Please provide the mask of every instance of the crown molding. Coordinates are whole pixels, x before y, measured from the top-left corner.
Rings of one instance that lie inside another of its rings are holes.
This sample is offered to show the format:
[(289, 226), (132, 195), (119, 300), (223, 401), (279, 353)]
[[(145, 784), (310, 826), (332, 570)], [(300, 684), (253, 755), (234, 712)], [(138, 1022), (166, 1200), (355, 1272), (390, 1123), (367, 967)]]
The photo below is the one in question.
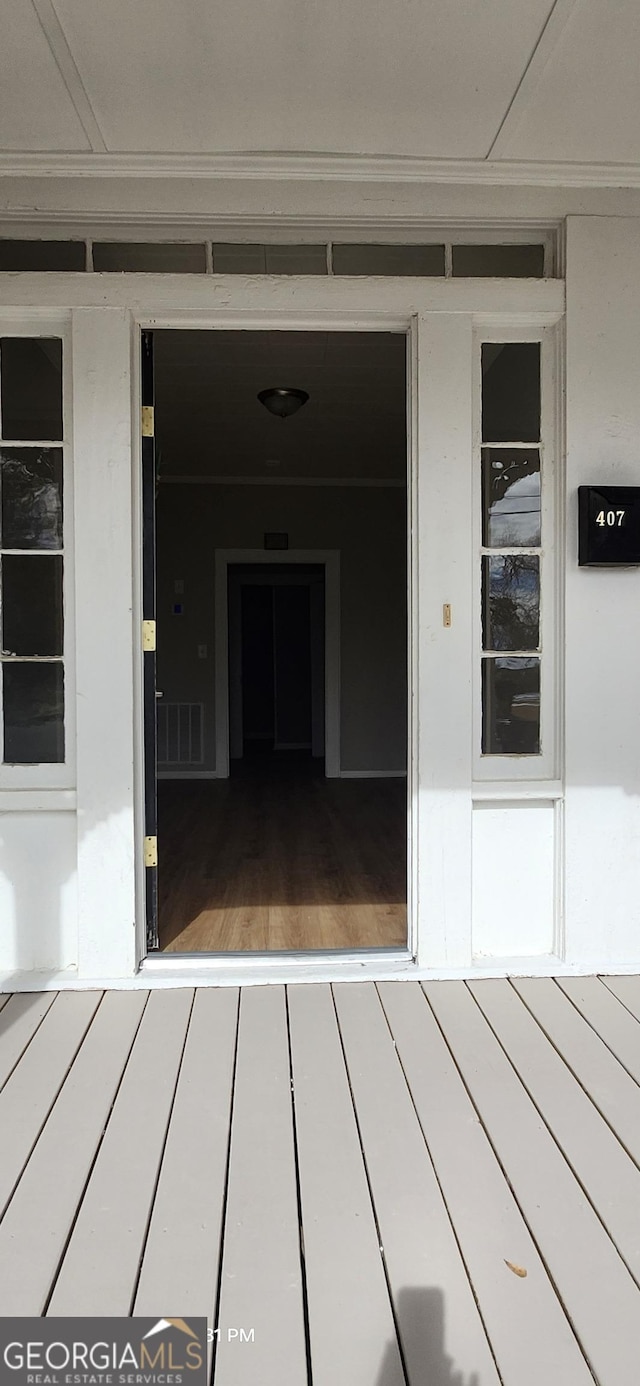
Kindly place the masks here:
[(460, 185), (631, 188), (640, 188), (640, 164), (493, 160), (456, 160), (401, 156), (364, 156), (347, 154), (259, 153), (242, 154), (224, 153), (207, 155), (127, 153), (4, 153), (0, 153), (0, 177), (80, 178), (242, 180), (324, 182), (456, 184)]

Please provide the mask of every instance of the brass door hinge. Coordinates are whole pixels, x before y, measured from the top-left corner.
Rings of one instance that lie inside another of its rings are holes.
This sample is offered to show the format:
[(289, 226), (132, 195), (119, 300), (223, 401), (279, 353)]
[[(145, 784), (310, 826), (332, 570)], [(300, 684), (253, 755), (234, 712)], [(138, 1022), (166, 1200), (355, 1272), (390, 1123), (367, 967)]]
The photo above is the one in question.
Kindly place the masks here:
[(143, 652), (152, 652), (156, 650), (156, 621), (147, 619), (142, 621), (142, 646)]
[(158, 863), (158, 859), (157, 836), (146, 836), (144, 839), (144, 864), (146, 868), (157, 867)]
[(150, 405), (143, 405), (141, 409), (141, 429), (142, 437), (154, 438), (154, 407)]

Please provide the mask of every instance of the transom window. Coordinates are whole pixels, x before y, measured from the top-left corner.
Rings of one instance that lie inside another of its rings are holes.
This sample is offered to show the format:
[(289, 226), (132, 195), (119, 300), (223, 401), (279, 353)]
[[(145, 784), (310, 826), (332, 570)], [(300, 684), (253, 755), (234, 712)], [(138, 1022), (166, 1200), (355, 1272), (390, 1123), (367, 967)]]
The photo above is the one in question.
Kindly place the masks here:
[(63, 511), (63, 421), (62, 342), (59, 338), (1, 337), (0, 341), (0, 678), (2, 764), (29, 765), (62, 763), (65, 759), (64, 716)]

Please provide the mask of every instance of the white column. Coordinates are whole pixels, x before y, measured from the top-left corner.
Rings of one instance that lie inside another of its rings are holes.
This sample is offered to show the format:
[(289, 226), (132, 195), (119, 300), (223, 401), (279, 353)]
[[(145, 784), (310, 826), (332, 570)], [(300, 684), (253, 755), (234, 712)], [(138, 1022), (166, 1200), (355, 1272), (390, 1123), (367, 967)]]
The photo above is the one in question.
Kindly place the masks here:
[[(413, 774), (412, 798), (417, 817), (417, 881), (419, 932), (418, 961), (422, 967), (455, 968), (468, 966), (471, 960), (472, 603), (473, 583), (472, 480), (472, 324), (470, 315), (427, 314), (417, 321), (417, 408), (415, 412), (417, 481), (413, 496), (414, 578), (417, 607), (413, 643), (413, 687), (418, 706), (414, 726), (417, 742), (417, 784)], [(451, 608), (451, 626), (442, 624), (445, 603)]]
[(640, 218), (569, 217), (567, 225), (567, 533), (566, 622), (566, 959), (579, 965), (608, 968), (640, 966), (640, 569), (578, 569), (577, 488), (580, 484), (640, 485)]
[(75, 486), (75, 563), (76, 597), (79, 975), (83, 980), (129, 977), (135, 969), (135, 889), (133, 748), (132, 502), (131, 323), (126, 309), (75, 309), (72, 325)]

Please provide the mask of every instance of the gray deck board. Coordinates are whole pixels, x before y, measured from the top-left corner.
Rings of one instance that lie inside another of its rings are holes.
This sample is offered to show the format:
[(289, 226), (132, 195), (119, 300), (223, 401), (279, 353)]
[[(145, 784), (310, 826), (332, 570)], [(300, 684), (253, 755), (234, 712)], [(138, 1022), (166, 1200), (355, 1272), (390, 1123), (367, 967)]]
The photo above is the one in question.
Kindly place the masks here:
[(309, 1316), (313, 1386), (372, 1386), (384, 1370), (384, 1386), (405, 1386), (385, 1274), (330, 987), (326, 985), (297, 985), (289, 988), (291, 1039)]
[[(594, 1386), (592, 1377), (526, 1223), (496, 1157), (422, 990), (402, 983), (381, 984), (381, 995), (470, 1278), (489, 1336), (504, 1386), (539, 1386), (546, 1382), (568, 1386)], [(527, 1270), (526, 1280), (514, 1275), (506, 1261)]]
[(192, 990), (156, 990), (150, 994), (78, 1215), (47, 1312), (51, 1316), (129, 1315), (139, 1263), (192, 1003)]
[(58, 996), (46, 1014), (21, 1060), (10, 1076), (0, 1094), (0, 1211), (4, 1211), (60, 1089), (100, 1001), (101, 992), (69, 992)]
[(440, 985), (425, 984), (425, 990), (470, 1093), (545, 1262), (557, 1286), (584, 1351), (601, 1386), (617, 1386), (621, 1381), (632, 1380), (640, 1355), (640, 1292), (544, 1123), (530, 1101), (517, 1075), (464, 983), (453, 982)]
[(7, 1003), (0, 1015), (0, 1090), (2, 1088), (24, 1052), (47, 1012), (56, 998), (57, 992), (15, 994), (6, 998)]
[(637, 1164), (640, 1166), (640, 1089), (592, 1027), (579, 1013), (553, 980), (535, 979), (541, 985), (533, 987), (530, 979), (516, 979), (513, 985), (552, 1042), (561, 1052), (565, 1061)]
[[(290, 1073), (285, 990), (280, 986), (244, 989), (241, 998), (221, 1288), (214, 1367), (216, 1386), (306, 1386), (307, 1378)], [(254, 1331), (258, 1346), (228, 1335), (241, 1330)]]
[(559, 979), (558, 984), (573, 1004), (635, 1080), (640, 1084), (640, 1023), (597, 977)]
[(144, 992), (115, 992), (105, 995), (85, 1039), (40, 1136), (0, 1228), (0, 1301), (4, 1315), (42, 1315), (107, 1118), (146, 1000)]
[(470, 982), (469, 987), (530, 1096), (564, 1154), (634, 1277), (640, 1284), (640, 1172), (519, 997), (508, 981)]
[(173, 1316), (177, 1305), (181, 1316), (206, 1316), (212, 1330), (217, 1288), (238, 1007), (238, 989), (202, 989), (196, 993), (134, 1305), (136, 1315)]
[(2, 995), (0, 999), (0, 1199), (0, 1300), (3, 1314), (204, 1316), (217, 1331), (211, 1386), (481, 1386), (622, 1386), (637, 1380), (640, 1346), (640, 977), (312, 985)]
[(500, 1386), (498, 1374), (427, 1147), (375, 986), (359, 983), (334, 987), (337, 1011), (384, 1254), (410, 1386), (449, 1386), (454, 1371), (482, 1386)]

